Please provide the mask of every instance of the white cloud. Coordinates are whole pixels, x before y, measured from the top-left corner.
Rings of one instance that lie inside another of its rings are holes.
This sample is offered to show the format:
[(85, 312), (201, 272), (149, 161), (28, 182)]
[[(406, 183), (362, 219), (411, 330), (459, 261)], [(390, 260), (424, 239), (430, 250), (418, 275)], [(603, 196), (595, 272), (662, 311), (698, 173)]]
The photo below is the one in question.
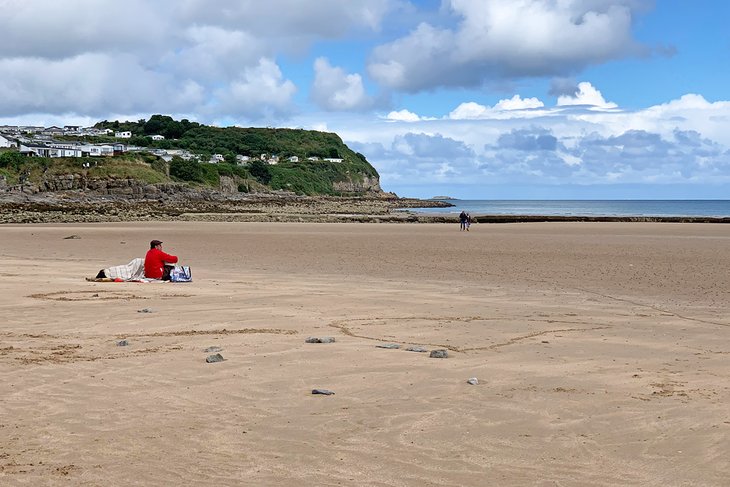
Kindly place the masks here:
[(296, 87), (291, 81), (283, 79), (282, 73), (276, 63), (269, 59), (262, 58), (256, 67), (248, 67), (238, 79), (232, 81), (227, 87), (216, 92), (216, 98), (220, 106), (215, 108), (215, 112), (236, 115), (243, 118), (270, 118), (290, 111), (292, 98), (296, 91)]
[(522, 98), (518, 95), (514, 95), (511, 99), (502, 99), (493, 107), (498, 110), (518, 110), (540, 108), (544, 106), (543, 102), (536, 98)]
[[(51, 115), (70, 112), (88, 115), (119, 113), (179, 113), (183, 110), (209, 119), (244, 110), (254, 115), (290, 113), (295, 81), (285, 80), (274, 60), (279, 56), (301, 57), (315, 42), (342, 38), (353, 34), (377, 31), (388, 14), (400, 4), (397, 0), (320, 0), (303, 7), (301, 0), (278, 0), (267, 2), (248, 0), (184, 0), (130, 0), (123, 2), (109, 0), (0, 0), (0, 92), (5, 99), (0, 100), (0, 116), (34, 113)], [(366, 106), (365, 99), (359, 92), (363, 81), (356, 75), (347, 75), (330, 101), (332, 107), (352, 108)], [(271, 60), (267, 67), (260, 64), (261, 58)]]
[[(492, 185), (555, 184), (572, 185), (619, 184), (705, 185), (730, 184), (730, 133), (726, 130), (730, 119), (730, 101), (710, 102), (698, 95), (690, 94), (669, 102), (640, 110), (617, 109), (596, 111), (588, 101), (606, 107), (611, 106), (592, 85), (586, 83), (574, 98), (581, 104), (511, 110), (499, 110), (473, 102), (461, 104), (445, 118), (424, 120), (408, 110), (402, 110), (399, 115), (391, 114), (390, 119), (409, 119), (409, 123), (391, 123), (386, 119), (379, 124), (359, 122), (353, 119), (330, 125), (330, 129), (342, 134), (345, 141), (353, 144), (380, 170), (384, 189), (400, 191), (399, 187), (446, 185)], [(446, 162), (451, 170), (439, 173), (439, 164)], [(525, 105), (537, 105), (533, 100)], [(507, 100), (524, 100), (512, 97)]]
[(391, 121), (412, 122), (416, 122), (422, 120), (420, 116), (403, 108), (402, 110), (398, 111), (392, 111), (386, 115), (386, 119)]
[(482, 105), (475, 102), (468, 102), (462, 103), (455, 109), (449, 113), (448, 118), (457, 120), (480, 119), (493, 118), (497, 119), (512, 118), (532, 118), (543, 114), (545, 112), (538, 112), (528, 113), (523, 111), (536, 109), (544, 107), (543, 102), (536, 98), (522, 98), (518, 95), (514, 95), (511, 99), (502, 99), (492, 107)]
[(201, 88), (194, 82), (187, 80), (177, 80), (171, 76), (148, 69), (132, 56), (126, 55), (112, 56), (104, 54), (84, 54), (75, 57), (51, 61), (34, 58), (0, 59), (0, 113), (6, 115), (17, 115), (29, 112), (42, 113), (72, 113), (103, 116), (109, 113), (135, 113), (165, 108), (181, 112), (203, 101)]
[(491, 112), (489, 107), (473, 102), (461, 103), (456, 109), (449, 113), (448, 117), (456, 120), (473, 119), (486, 118)]
[(460, 21), (453, 29), (435, 27), (424, 22), (406, 36), (376, 48), (368, 68), (372, 77), (391, 88), (413, 92), (437, 87), (478, 86), (488, 80), (535, 76), (558, 75), (639, 52), (640, 48), (631, 36), (631, 23), (639, 2), (635, 0), (562, 0), (558, 1), (538, 0), (492, 0), (488, 2), (478, 2), (470, 0), (451, 0), (444, 3)]
[(310, 94), (311, 98), (322, 108), (329, 111), (337, 111), (360, 110), (371, 107), (373, 99), (367, 95), (363, 86), (362, 79), (359, 74), (346, 74), (342, 68), (331, 66), (327, 59), (319, 57), (314, 63), (315, 79)]
[(558, 97), (557, 104), (559, 106), (586, 105), (602, 109), (610, 109), (617, 108), (616, 104), (612, 102), (607, 102), (602, 95), (600, 91), (593, 87), (591, 83), (587, 82), (582, 82), (578, 84), (578, 92), (571, 96), (569, 95), (563, 95)]

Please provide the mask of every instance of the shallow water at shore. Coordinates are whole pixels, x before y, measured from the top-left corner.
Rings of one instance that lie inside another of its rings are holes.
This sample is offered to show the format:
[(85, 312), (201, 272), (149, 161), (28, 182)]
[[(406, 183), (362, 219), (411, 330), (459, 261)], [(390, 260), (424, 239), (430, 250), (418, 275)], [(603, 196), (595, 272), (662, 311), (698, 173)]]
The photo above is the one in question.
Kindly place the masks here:
[(462, 210), (474, 215), (525, 215), (570, 216), (661, 217), (730, 217), (730, 200), (445, 200), (455, 206), (446, 208), (410, 208), (414, 212), (432, 215), (459, 214)]

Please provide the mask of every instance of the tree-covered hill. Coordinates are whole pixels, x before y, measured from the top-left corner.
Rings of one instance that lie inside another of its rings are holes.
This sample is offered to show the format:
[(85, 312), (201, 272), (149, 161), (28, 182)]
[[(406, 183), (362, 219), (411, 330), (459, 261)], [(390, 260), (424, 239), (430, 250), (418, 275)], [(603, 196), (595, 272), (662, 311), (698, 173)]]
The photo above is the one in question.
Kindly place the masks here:
[[(378, 173), (362, 154), (353, 152), (337, 134), (299, 129), (267, 128), (216, 127), (203, 125), (183, 119), (179, 121), (165, 115), (153, 115), (150, 119), (133, 122), (103, 121), (96, 124), (95, 128), (131, 132), (133, 136), (128, 142), (132, 145), (164, 150), (185, 150), (197, 156), (200, 162), (175, 158), (170, 165), (170, 175), (180, 180), (209, 184), (214, 184), (221, 174), (242, 181), (248, 176), (274, 189), (290, 190), (302, 194), (336, 194), (380, 191)], [(222, 155), (226, 164), (207, 164), (213, 153)], [(236, 155), (250, 158), (242, 165), (237, 164)], [(165, 140), (152, 140), (152, 135), (163, 135)], [(269, 161), (275, 157), (277, 164), (266, 164), (262, 159)]]

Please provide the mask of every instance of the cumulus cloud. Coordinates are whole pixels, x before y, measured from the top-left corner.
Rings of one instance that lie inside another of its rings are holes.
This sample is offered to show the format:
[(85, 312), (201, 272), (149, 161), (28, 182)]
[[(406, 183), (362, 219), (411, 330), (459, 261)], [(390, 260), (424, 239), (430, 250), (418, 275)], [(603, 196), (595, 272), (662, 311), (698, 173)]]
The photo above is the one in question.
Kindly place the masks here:
[(341, 68), (331, 66), (327, 59), (319, 57), (314, 63), (315, 77), (310, 96), (315, 103), (322, 108), (329, 111), (338, 111), (361, 110), (372, 106), (373, 101), (365, 91), (361, 76), (357, 74), (348, 74)]
[[(29, 113), (94, 115), (116, 113), (197, 113), (202, 117), (214, 117), (233, 113), (257, 116), (272, 114), (283, 116), (293, 111), (293, 81), (285, 79), (276, 60), (281, 55), (300, 56), (317, 41), (337, 39), (353, 33), (376, 31), (397, 3), (392, 0), (320, 0), (302, 9), (300, 0), (277, 0), (273, 2), (246, 0), (220, 0), (212, 3), (200, 0), (119, 1), (105, 0), (1, 0), (0, 10), (0, 117)], [(366, 98), (357, 92), (363, 84), (357, 75), (342, 75), (335, 80), (336, 93), (326, 102), (331, 109), (349, 109), (366, 106)]]
[[(511, 99), (502, 99), (492, 107), (482, 105), (475, 102), (469, 102), (461, 103), (459, 106), (449, 113), (448, 118), (457, 120), (472, 119), (497, 118), (503, 118), (512, 116), (503, 112), (522, 110), (528, 110), (545, 107), (543, 102), (536, 98), (522, 98), (518, 95), (514, 95)], [(515, 114), (516, 117), (533, 115)]]
[[(381, 173), (383, 187), (408, 187), (411, 192), (417, 185), (452, 184), (500, 185), (547, 184), (589, 185), (594, 184), (730, 184), (730, 138), (726, 127), (730, 119), (730, 102), (710, 102), (698, 95), (686, 95), (667, 103), (635, 111), (623, 110), (594, 111), (592, 106), (585, 104), (537, 108), (533, 109), (500, 111), (474, 103), (460, 106), (463, 116), (469, 108), (473, 117), (451, 116), (436, 120), (420, 121), (414, 113), (410, 123), (385, 125), (372, 131), (368, 137), (359, 133), (360, 149)], [(497, 118), (497, 113), (508, 113), (510, 118)], [(379, 143), (367, 143), (368, 138)]]
[(514, 130), (507, 134), (502, 134), (497, 141), (498, 148), (503, 149), (511, 149), (523, 151), (555, 151), (558, 146), (558, 142), (557, 138), (544, 129), (528, 130)]
[(415, 183), (433, 181), (470, 180), (475, 170), (473, 150), (463, 142), (437, 133), (433, 134), (410, 132), (395, 135), (389, 143), (350, 143), (352, 149), (367, 155), (369, 161), (376, 165), (383, 181)]
[(406, 109), (403, 109), (399, 111), (392, 111), (386, 115), (386, 119), (390, 121), (413, 122), (421, 121), (422, 119), (419, 115), (410, 111)]
[(216, 92), (216, 100), (220, 106), (214, 108), (217, 113), (236, 115), (242, 118), (269, 118), (288, 112), (292, 97), (297, 90), (292, 82), (284, 79), (281, 70), (272, 60), (262, 58), (256, 67), (246, 68), (241, 77), (233, 81), (226, 87)]
[(368, 68), (372, 77), (391, 88), (413, 92), (439, 87), (478, 86), (487, 81), (519, 77), (558, 75), (634, 54), (645, 50), (631, 37), (631, 24), (638, 8), (644, 3), (637, 0), (567, 0), (558, 2), (545, 0), (493, 0), (489, 2), (476, 2), (469, 0), (450, 0), (445, 4), (460, 21), (454, 28), (444, 28), (422, 23), (408, 35), (374, 49)]
[(591, 83), (587, 82), (580, 82), (577, 87), (577, 91), (571, 95), (563, 95), (558, 97), (557, 106), (586, 105), (601, 109), (610, 109), (617, 108), (617, 104), (606, 101), (600, 91), (593, 87)]
[[(19, 115), (27, 112), (54, 113), (83, 113), (102, 116), (108, 113), (135, 113), (162, 109), (183, 110), (203, 101), (202, 88), (191, 80), (178, 80), (169, 75), (148, 69), (133, 57), (128, 55), (112, 56), (101, 54), (85, 54), (66, 59), (47, 61), (40, 59), (0, 59), (0, 113), (6, 115)], [(38, 73), (52, 73), (52, 75), (42, 75)]]

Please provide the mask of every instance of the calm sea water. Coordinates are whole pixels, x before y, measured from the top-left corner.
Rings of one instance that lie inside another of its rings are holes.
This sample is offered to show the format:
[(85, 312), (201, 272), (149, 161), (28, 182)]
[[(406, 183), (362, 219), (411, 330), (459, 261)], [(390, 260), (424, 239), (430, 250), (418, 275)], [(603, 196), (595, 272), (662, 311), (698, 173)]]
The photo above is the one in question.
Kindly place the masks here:
[(447, 200), (455, 206), (447, 208), (427, 208), (409, 209), (418, 213), (437, 214), (458, 214), (463, 210), (472, 215), (504, 215), (611, 216), (669, 216), (730, 217), (730, 200)]

